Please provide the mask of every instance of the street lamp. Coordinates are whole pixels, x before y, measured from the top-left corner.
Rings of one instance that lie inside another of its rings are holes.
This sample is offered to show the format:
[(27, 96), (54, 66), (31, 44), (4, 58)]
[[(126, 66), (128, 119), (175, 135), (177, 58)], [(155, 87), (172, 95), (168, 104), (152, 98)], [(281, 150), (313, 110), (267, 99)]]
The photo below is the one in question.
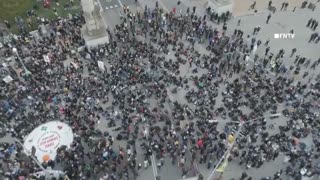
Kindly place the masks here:
[(20, 56), (19, 56), (17, 48), (14, 47), (12, 50), (18, 58), (23, 67), (24, 70), (26, 75), (31, 75), (31, 73), (25, 66)]
[[(238, 137), (242, 129), (243, 125), (253, 121), (265, 118), (266, 117), (257, 117), (259, 118), (251, 119), (249, 120), (244, 122), (240, 122), (238, 130), (235, 135), (233, 141), (230, 145), (229, 147), (224, 154), (220, 159), (213, 170), (210, 174), (207, 180), (211, 180), (215, 173), (217, 169), (225, 158), (229, 158), (228, 157), (236, 142), (236, 140)], [(268, 118), (281, 116), (282, 114), (280, 113), (276, 113), (278, 114), (273, 114), (269, 116), (268, 117)]]

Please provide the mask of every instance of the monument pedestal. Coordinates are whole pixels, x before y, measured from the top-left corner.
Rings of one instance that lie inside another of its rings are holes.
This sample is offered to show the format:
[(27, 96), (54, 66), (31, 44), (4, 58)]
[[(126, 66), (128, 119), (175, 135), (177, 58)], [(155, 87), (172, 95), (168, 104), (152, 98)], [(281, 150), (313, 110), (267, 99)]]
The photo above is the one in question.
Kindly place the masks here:
[(81, 4), (83, 9), (84, 15), (86, 22), (85, 27), (84, 25), (81, 31), (87, 47), (93, 47), (104, 44), (109, 43), (109, 37), (107, 31), (106, 33), (106, 28), (107, 28), (101, 16), (100, 12), (100, 8), (97, 1), (95, 0), (81, 0)]
[[(104, 26), (103, 19), (100, 18), (99, 20), (98, 18), (95, 24), (90, 24), (90, 20), (89, 22), (87, 22), (86, 26), (83, 26), (81, 30), (81, 31), (87, 47), (96, 47), (96, 46), (104, 44), (109, 43), (109, 36), (106, 30), (107, 29), (102, 27)], [(101, 27), (96, 27), (98, 26), (103, 26)]]
[(99, 32), (101, 33), (96, 33), (92, 35), (88, 35), (87, 30), (86, 26), (85, 28), (84, 26), (81, 30), (83, 37), (85, 41), (86, 46), (89, 47), (96, 47), (96, 46), (104, 44), (109, 43), (109, 37), (107, 32), (105, 31)]
[(228, 10), (230, 14), (231, 12), (232, 14), (233, 8), (233, 4), (234, 6), (233, 0), (208, 0), (208, 6), (206, 7), (211, 7), (212, 11), (213, 9), (215, 13), (218, 13), (219, 17), (222, 13), (226, 13)]

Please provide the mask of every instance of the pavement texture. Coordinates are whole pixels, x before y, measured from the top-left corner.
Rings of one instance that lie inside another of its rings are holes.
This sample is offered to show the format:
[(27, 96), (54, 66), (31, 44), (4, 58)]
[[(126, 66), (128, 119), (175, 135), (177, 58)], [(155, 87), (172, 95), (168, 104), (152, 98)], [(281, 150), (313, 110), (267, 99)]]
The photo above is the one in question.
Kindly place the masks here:
[[(246, 15), (255, 14), (255, 12), (253, 11), (257, 10), (257, 13), (262, 13), (269, 12), (268, 6), (269, 0), (238, 0), (234, 0), (234, 4), (233, 15), (236, 16), (242, 16)], [(297, 9), (299, 9), (304, 1), (300, 0), (272, 0), (272, 6), (274, 6), (278, 12), (279, 11), (280, 11), (282, 4), (283, 3), (289, 3), (288, 8), (287, 6), (287, 11), (291, 11), (296, 8)], [(256, 1), (256, 5), (254, 9), (251, 9), (250, 6)], [(316, 3), (317, 3), (318, 0), (310, 0), (307, 2)]]
[[(317, 9), (313, 11), (306, 9), (298, 9), (294, 12), (287, 10), (274, 13), (271, 18), (269, 24), (265, 23), (267, 17), (270, 12), (261, 10), (256, 15), (249, 15), (251, 11), (245, 11), (253, 1), (247, 0), (235, 0), (235, 4), (237, 8), (236, 12), (240, 15), (227, 22), (228, 29), (226, 33), (229, 35), (233, 34), (234, 29), (241, 29), (244, 33), (244, 38), (249, 34), (252, 38), (253, 28), (259, 26), (261, 27), (260, 32), (254, 36), (257, 40), (265, 41), (269, 39), (270, 51), (275, 54), (282, 48), (285, 52), (284, 63), (289, 67), (293, 62), (293, 58), (288, 57), (293, 47), (296, 48), (298, 54), (312, 60), (310, 65), (320, 57), (319, 49), (319, 44), (312, 43), (308, 43), (308, 39), (313, 31), (306, 27), (307, 21), (311, 18), (319, 18), (320, 11)], [(136, 4), (134, 0), (99, 0), (99, 3), (103, 9), (102, 14), (104, 18), (106, 25), (111, 29), (120, 22), (120, 17), (123, 13), (122, 6), (127, 5), (132, 12), (140, 11), (144, 9), (146, 4), (148, 8), (152, 8), (156, 5), (154, 0), (139, 0), (139, 4)], [(285, 167), (283, 160), (285, 156), (281, 155), (274, 161), (266, 163), (259, 169), (247, 169), (243, 166), (239, 166), (237, 161), (233, 161), (229, 163), (223, 175), (223, 180), (228, 180), (233, 178), (238, 179), (243, 171), (246, 171), (254, 180), (258, 180), (266, 176), (271, 176), (277, 171)], [(181, 11), (185, 12), (188, 7), (197, 6), (196, 13), (202, 16), (206, 13), (203, 1), (189, 0), (181, 0), (181, 4), (177, 6), (177, 0), (160, 0), (159, 5), (166, 11), (170, 11), (176, 6), (177, 12)], [(171, 163), (167, 156), (164, 166), (157, 170), (162, 180), (177, 180), (181, 179), (181, 168)], [(139, 174), (138, 180), (153, 180), (154, 173), (152, 167), (146, 169), (142, 169)], [(181, 88), (176, 95), (169, 93), (169, 99), (173, 101), (177, 100), (184, 105), (185, 101), (184, 95), (187, 91)], [(107, 131), (115, 137), (117, 133), (107, 127), (107, 121), (102, 118), (100, 123), (96, 125), (96, 128), (102, 131)], [(293, 39), (274, 39), (274, 33), (288, 33), (293, 28), (295, 36)], [(200, 173), (204, 175), (205, 179), (208, 177), (212, 169), (208, 169), (206, 164), (196, 164), (197, 168)], [(188, 65), (182, 65), (179, 70), (183, 76), (188, 77), (193, 76)], [(271, 124), (280, 125), (285, 123), (287, 119), (282, 117), (268, 122)], [(208, 53), (204, 45), (195, 44), (195, 50), (207, 55)], [(267, 1), (258, 0), (256, 7), (264, 10), (267, 5)], [(261, 46), (256, 52), (260, 57), (264, 57), (265, 46)], [(218, 106), (222, 99), (221, 92), (225, 89), (222, 85), (219, 89), (219, 95), (216, 100)], [(121, 141), (117, 141), (115, 145), (125, 147), (127, 142)], [(137, 163), (143, 163), (143, 155), (138, 153)], [(209, 22), (212, 27), (222, 30), (222, 26)], [(0, 142), (5, 141), (12, 142), (11, 136), (0, 139)], [(221, 129), (228, 120), (221, 120), (219, 124)], [(172, 104), (167, 103), (165, 108), (170, 112)], [(69, 59), (64, 62), (65, 66), (70, 66), (71, 60)], [(308, 70), (312, 74), (317, 75), (319, 68), (314, 71)], [(174, 53), (170, 52), (167, 58), (174, 58)], [(299, 6), (298, 0), (291, 0), (292, 7), (295, 2)], [(108, 69), (111, 67), (107, 60), (105, 63)], [(309, 137), (302, 140), (307, 142), (312, 140)], [(137, 151), (142, 152), (141, 146), (137, 146)], [(155, 106), (158, 102), (150, 102), (151, 106)], [(243, 112), (249, 113), (250, 109), (243, 109)], [(277, 1), (277, 6), (281, 5), (282, 1)], [(105, 107), (111, 107), (111, 103), (107, 103)], [(171, 92), (172, 87), (168, 87), (168, 92)], [(302, 80), (302, 77), (297, 77), (296, 80)], [(206, 73), (203, 69), (199, 74)], [(239, 18), (242, 21), (238, 27)], [(190, 154), (187, 154), (187, 159), (190, 159)], [(193, 173), (191, 172), (187, 175), (191, 177)], [(88, 71), (83, 74), (88, 75)], [(108, 102), (112, 102), (112, 97)], [(186, 164), (187, 168), (191, 164)], [(280, 111), (283, 107), (279, 106)], [(250, 58), (253, 58), (253, 53)], [(301, 71), (300, 75), (304, 74)], [(89, 149), (89, 147), (84, 148)]]
[[(290, 0), (287, 11), (279, 11), (283, 1), (279, 0), (273, 1), (273, 5), (277, 8), (276, 12), (272, 14), (269, 24), (266, 24), (266, 19), (270, 12), (267, 8), (268, 1), (262, 0), (257, 1), (256, 8), (259, 13), (255, 13), (248, 7), (254, 2), (251, 0), (235, 0), (234, 16), (231, 20), (227, 22), (228, 29), (226, 33), (230, 35), (233, 34), (234, 29), (240, 29), (245, 32), (244, 37), (248, 36), (253, 37), (253, 27), (261, 26), (260, 32), (254, 36), (257, 40), (265, 41), (269, 39), (270, 52), (276, 53), (281, 49), (286, 50), (284, 63), (289, 67), (294, 60), (288, 56), (293, 48), (297, 49), (297, 54), (312, 60), (310, 64), (320, 58), (319, 49), (319, 44), (308, 43), (308, 39), (313, 31), (305, 26), (307, 22), (310, 18), (316, 18), (316, 14), (319, 14), (319, 9), (312, 11), (308, 9), (304, 9), (296, 8), (295, 12), (292, 12), (293, 8), (301, 6), (301, 1), (297, 0)], [(286, 166), (283, 162), (284, 156), (282, 155), (273, 162), (265, 163), (260, 169), (246, 169), (242, 166), (239, 166), (237, 161), (233, 161), (229, 164), (224, 173), (223, 179), (238, 179), (244, 170), (254, 179), (259, 179), (267, 176), (271, 176), (277, 171)], [(175, 8), (179, 11), (185, 12), (188, 6), (191, 10), (193, 6), (197, 7), (196, 13), (203, 16), (206, 13), (204, 1), (188, 0), (181, 0), (181, 4), (177, 6), (177, 0), (160, 0), (158, 5), (166, 11), (170, 11)], [(181, 169), (175, 165), (171, 164), (169, 158), (166, 158), (165, 164), (161, 169), (157, 169), (161, 179), (172, 180), (176, 180), (181, 179)], [(121, 0), (123, 5), (128, 5), (132, 13), (143, 10), (146, 6), (149, 8), (154, 8), (156, 2), (152, 0), (139, 0), (139, 4), (135, 4), (134, 0)], [(110, 27), (120, 22), (119, 14), (123, 12), (120, 6), (112, 9), (108, 9), (103, 12), (106, 21)], [(293, 39), (274, 39), (274, 33), (287, 33), (293, 29), (295, 36)], [(142, 171), (138, 179), (143, 180), (153, 179), (153, 174), (152, 167)], [(207, 169), (206, 164), (197, 164), (198, 170), (203, 174), (205, 178), (209, 176), (211, 169)], [(182, 104), (184, 100), (183, 89), (176, 94), (171, 95), (172, 101), (177, 100)], [(280, 118), (271, 122), (278, 126), (286, 122), (286, 118)], [(180, 70), (183, 75), (190, 76), (189, 68), (182, 66)], [(264, 57), (265, 46), (261, 46), (256, 52), (260, 57)], [(202, 45), (196, 45), (196, 49), (201, 53), (207, 53)], [(210, 22), (212, 28), (222, 29), (222, 25), (218, 25)], [(316, 75), (317, 71), (312, 71), (312, 76)], [(305, 138), (306, 143), (312, 139)], [(242, 20), (238, 27), (238, 20)], [(217, 103), (221, 97), (217, 96)], [(301, 77), (297, 77), (297, 80), (301, 80)], [(220, 90), (223, 91), (223, 86)], [(223, 121), (220, 126), (223, 126)], [(116, 3), (115, 0), (111, 1)], [(100, 0), (101, 2), (106, 0)], [(173, 55), (172, 53), (169, 57)]]

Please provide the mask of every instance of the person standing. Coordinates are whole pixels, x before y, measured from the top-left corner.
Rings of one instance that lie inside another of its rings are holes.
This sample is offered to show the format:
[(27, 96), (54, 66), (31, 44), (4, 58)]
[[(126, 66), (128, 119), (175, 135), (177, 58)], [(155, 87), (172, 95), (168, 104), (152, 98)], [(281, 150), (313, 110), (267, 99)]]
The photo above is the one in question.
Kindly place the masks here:
[(284, 11), (287, 11), (287, 8), (289, 4), (287, 1), (284, 5)]
[(320, 37), (319, 35), (316, 39), (315, 43), (318, 43), (320, 41)]
[(251, 35), (247, 35), (246, 42), (247, 45), (249, 45), (251, 41), (250, 36)]
[(316, 21), (313, 27), (314, 32), (315, 31), (318, 25), (318, 21), (317, 23)]
[(256, 33), (258, 34), (261, 29), (261, 27), (259, 26), (257, 26), (257, 30)]
[(299, 60), (300, 57), (298, 56), (297, 55), (295, 61), (294, 59), (294, 64), (296, 64)]
[(315, 39), (315, 33), (312, 33), (308, 42), (309, 43)]
[(282, 11), (284, 8), (286, 3), (284, 2), (283, 2), (280, 10)]
[(311, 24), (311, 29), (313, 29), (316, 22), (315, 18), (314, 20), (313, 18)]
[(261, 44), (262, 43), (261, 40), (258, 40), (257, 43), (258, 48)]
[(196, 10), (196, 6), (193, 6), (193, 12), (192, 10), (193, 14), (195, 14)]
[(268, 62), (269, 62), (267, 58), (264, 58), (263, 61), (263, 67), (266, 68), (268, 64)]
[(317, 65), (317, 61), (315, 61), (311, 66), (310, 68), (314, 70), (315, 69)]
[(248, 177), (247, 173), (245, 172), (244, 171), (241, 175), (240, 180), (243, 180)]
[(289, 32), (290, 34), (294, 34), (294, 30), (292, 28)]
[(310, 18), (308, 22), (306, 27), (309, 27), (311, 24), (313, 20), (313, 18)]
[(304, 64), (305, 68), (307, 68), (311, 62), (311, 59), (308, 59)]
[(255, 9), (256, 3), (256, 1), (254, 1), (252, 5), (251, 4), (250, 9)]
[(269, 9), (272, 5), (272, 1), (270, 0), (268, 3), (268, 7)]
[(253, 35), (257, 34), (256, 33), (257, 29), (255, 26), (253, 30)]
[(314, 34), (314, 39), (312, 40), (316, 40), (319, 36), (319, 35), (316, 31)]
[(202, 174), (199, 174), (198, 179), (199, 180), (204, 180), (204, 178)]
[(304, 64), (306, 60), (306, 58), (305, 57), (301, 57), (301, 59), (300, 57), (297, 65)]
[(296, 52), (296, 48), (293, 48), (291, 53), (290, 57), (294, 57), (293, 56)]
[(243, 31), (239, 30), (238, 29), (238, 33), (237, 37), (242, 38), (243, 34)]
[(265, 50), (265, 56), (267, 56), (269, 51), (270, 51), (270, 47), (268, 46)]
[(271, 12), (267, 17), (266, 24), (268, 24), (271, 17)]
[(227, 26), (225, 22), (223, 25), (223, 31), (225, 32), (227, 30)]

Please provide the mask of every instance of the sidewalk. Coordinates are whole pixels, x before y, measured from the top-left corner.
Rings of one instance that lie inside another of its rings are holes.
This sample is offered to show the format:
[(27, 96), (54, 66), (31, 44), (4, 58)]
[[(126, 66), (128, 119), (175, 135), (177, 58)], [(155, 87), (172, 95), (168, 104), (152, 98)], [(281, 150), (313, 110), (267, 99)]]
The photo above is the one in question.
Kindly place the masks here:
[[(238, 0), (234, 0), (234, 6), (233, 13), (234, 17), (249, 15), (255, 14), (254, 11), (255, 10), (249, 9), (253, 2), (256, 1), (256, 5), (255, 8), (259, 14), (261, 13), (270, 12), (268, 9), (268, 4), (269, 0)], [(292, 11), (294, 8), (299, 9), (300, 9), (302, 2), (305, 2), (301, 0), (272, 0), (272, 6), (276, 7), (276, 11), (279, 12), (281, 8), (283, 2), (288, 2), (289, 4), (287, 11)], [(317, 0), (308, 0), (308, 2), (311, 2), (316, 4), (319, 6), (320, 4), (315, 2), (317, 2)]]

